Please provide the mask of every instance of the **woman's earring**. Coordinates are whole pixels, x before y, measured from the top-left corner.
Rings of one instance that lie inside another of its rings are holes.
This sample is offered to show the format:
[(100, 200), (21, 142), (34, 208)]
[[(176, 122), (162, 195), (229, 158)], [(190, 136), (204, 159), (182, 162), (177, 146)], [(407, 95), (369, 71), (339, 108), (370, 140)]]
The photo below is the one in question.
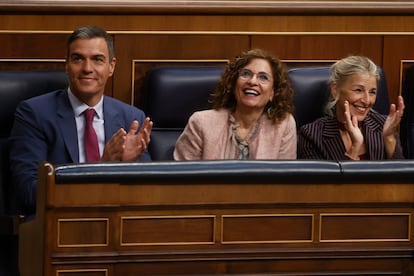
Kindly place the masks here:
[(268, 118), (272, 118), (273, 114), (274, 116), (275, 109), (271, 106), (270, 105), (267, 109), (267, 112)]
[(273, 117), (275, 110), (273, 106), (272, 107), (272, 102), (273, 98), (272, 96), (269, 100), (269, 106), (266, 111), (267, 111), (268, 118), (271, 119)]

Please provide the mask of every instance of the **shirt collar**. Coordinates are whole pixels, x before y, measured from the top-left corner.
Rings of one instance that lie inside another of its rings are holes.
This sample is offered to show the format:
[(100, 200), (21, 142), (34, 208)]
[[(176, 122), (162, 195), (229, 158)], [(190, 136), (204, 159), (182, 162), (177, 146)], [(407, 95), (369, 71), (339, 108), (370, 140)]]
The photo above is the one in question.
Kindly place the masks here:
[(94, 108), (98, 117), (98, 118), (102, 119), (103, 117), (103, 99), (104, 97), (102, 96), (99, 102), (94, 106), (89, 106), (81, 101), (71, 92), (70, 88), (68, 88), (68, 94), (69, 100), (71, 104), (75, 114), (75, 117), (81, 116), (84, 111), (89, 108)]

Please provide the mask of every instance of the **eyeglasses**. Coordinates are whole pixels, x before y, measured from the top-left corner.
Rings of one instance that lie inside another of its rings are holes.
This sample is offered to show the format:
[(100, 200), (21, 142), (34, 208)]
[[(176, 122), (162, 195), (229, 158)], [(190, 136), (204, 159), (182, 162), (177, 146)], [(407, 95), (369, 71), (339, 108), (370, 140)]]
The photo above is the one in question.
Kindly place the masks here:
[(255, 74), (257, 76), (257, 80), (262, 84), (268, 84), (271, 80), (272, 79), (270, 75), (265, 72), (262, 72), (254, 73), (250, 70), (245, 68), (239, 70), (239, 77), (242, 79), (247, 81), (252, 79)]

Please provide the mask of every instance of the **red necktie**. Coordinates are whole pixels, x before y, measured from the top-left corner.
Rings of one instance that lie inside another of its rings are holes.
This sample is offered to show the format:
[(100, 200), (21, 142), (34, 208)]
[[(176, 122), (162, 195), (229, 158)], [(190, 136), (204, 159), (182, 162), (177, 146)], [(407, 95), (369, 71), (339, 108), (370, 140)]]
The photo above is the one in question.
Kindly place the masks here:
[(92, 162), (99, 161), (100, 157), (98, 141), (96, 133), (93, 127), (93, 119), (95, 114), (95, 110), (93, 109), (88, 109), (84, 111), (85, 119), (84, 145), (85, 149), (85, 156), (86, 162)]

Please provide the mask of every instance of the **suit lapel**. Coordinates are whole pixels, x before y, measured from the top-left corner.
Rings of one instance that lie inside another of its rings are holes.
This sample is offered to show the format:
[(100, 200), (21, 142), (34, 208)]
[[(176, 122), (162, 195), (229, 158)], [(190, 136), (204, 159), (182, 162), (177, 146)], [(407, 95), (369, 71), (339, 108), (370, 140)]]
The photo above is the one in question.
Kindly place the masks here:
[[(124, 128), (125, 127), (118, 110), (117, 109), (113, 104), (113, 103), (110, 98), (104, 96), (103, 107), (104, 118), (105, 140), (106, 144), (111, 138), (120, 128)], [(126, 132), (130, 129), (125, 129)]]
[(323, 131), (323, 141), (325, 153), (327, 155), (327, 159), (332, 160), (342, 160), (345, 150), (345, 146), (339, 133), (337, 120), (333, 118), (328, 118), (325, 124)]
[(382, 128), (380, 124), (373, 118), (373, 114), (369, 113), (365, 120), (364, 126), (366, 146), (370, 156), (370, 160), (380, 160), (384, 159), (384, 150), (385, 146), (383, 142), (382, 133)]
[(57, 112), (59, 127), (60, 128), (65, 145), (72, 162), (79, 162), (79, 152), (78, 143), (76, 122), (74, 117), (74, 113), (67, 94), (67, 90), (63, 90), (57, 97), (57, 106), (58, 108)]
[[(370, 111), (364, 121), (364, 125), (363, 129), (365, 138), (365, 141), (370, 160), (380, 160), (384, 159), (384, 150), (383, 152), (384, 145), (382, 137), (382, 131), (381, 124), (375, 119), (373, 114)], [(323, 131), (323, 137), (324, 149), (330, 149), (325, 152), (328, 156), (328, 159), (339, 160), (343, 160), (343, 155), (345, 151), (345, 147), (341, 138), (338, 134), (338, 126), (336, 120), (329, 118), (325, 124)]]

